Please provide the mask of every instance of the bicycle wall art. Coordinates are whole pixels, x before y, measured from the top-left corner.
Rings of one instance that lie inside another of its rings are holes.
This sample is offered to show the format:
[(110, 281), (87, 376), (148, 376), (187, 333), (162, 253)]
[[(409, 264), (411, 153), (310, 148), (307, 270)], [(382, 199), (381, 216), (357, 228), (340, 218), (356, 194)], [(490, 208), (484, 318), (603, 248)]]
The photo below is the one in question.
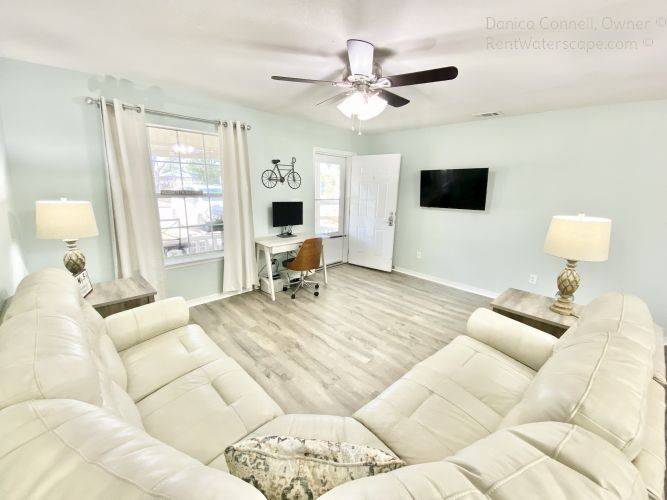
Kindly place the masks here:
[(275, 187), (280, 182), (281, 184), (287, 182), (288, 186), (293, 189), (298, 189), (301, 184), (301, 177), (299, 173), (295, 171), (295, 166), (296, 158), (292, 157), (290, 164), (281, 164), (279, 159), (273, 159), (272, 161), (273, 167), (262, 172), (262, 183), (265, 187), (270, 189)]

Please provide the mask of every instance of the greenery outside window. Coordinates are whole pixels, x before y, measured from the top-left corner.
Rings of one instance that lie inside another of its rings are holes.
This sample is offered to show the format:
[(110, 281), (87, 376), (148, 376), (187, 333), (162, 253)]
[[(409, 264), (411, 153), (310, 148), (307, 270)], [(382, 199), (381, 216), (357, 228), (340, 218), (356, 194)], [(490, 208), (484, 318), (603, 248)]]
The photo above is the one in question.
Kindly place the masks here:
[(167, 265), (221, 257), (223, 252), (223, 193), (220, 143), (219, 135), (152, 125), (147, 125), (155, 190), (159, 214), (164, 259)]

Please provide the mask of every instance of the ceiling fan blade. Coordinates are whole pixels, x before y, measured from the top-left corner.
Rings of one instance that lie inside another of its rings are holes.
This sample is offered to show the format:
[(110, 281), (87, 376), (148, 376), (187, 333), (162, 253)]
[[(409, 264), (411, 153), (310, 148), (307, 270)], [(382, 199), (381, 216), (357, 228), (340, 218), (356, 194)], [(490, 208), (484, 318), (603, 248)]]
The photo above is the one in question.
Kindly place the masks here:
[(363, 75), (369, 77), (373, 75), (373, 63), (374, 47), (371, 43), (361, 40), (351, 39), (347, 41), (348, 58), (351, 75)]
[(395, 107), (400, 107), (405, 105), (409, 103), (410, 101), (398, 95), (383, 89), (378, 90), (380, 97), (386, 100), (388, 105)]
[(391, 87), (396, 87), (420, 84), (443, 81), (455, 79), (458, 74), (458, 69), (453, 66), (446, 67), (422, 71), (391, 76), (383, 77), (391, 82)]
[(302, 83), (307, 83), (321, 85), (337, 85), (345, 82), (341, 82), (326, 80), (319, 80), (299, 78), (279, 76), (271, 76), (271, 79), (280, 81), (284, 81)]
[(341, 101), (349, 95), (350, 95), (350, 91), (346, 91), (333, 96), (315, 104), (315, 106), (318, 106), (327, 103), (334, 104), (340, 101)]

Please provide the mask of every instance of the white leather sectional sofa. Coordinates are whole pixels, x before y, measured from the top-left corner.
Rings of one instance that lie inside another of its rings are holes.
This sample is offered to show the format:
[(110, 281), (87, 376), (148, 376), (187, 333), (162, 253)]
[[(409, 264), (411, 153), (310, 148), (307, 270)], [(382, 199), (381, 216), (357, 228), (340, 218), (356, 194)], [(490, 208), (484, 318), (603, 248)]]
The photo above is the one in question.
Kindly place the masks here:
[(26, 276), (7, 308), (0, 330), (0, 499), (129, 498), (226, 499), (264, 498), (254, 487), (227, 473), (223, 450), (247, 435), (285, 435), (359, 443), (393, 451), (409, 465), (396, 471), (346, 483), (323, 495), (324, 499), (416, 499), (662, 498), (665, 463), (664, 434), (665, 371), (661, 330), (655, 326), (645, 305), (636, 297), (608, 293), (588, 306), (578, 325), (569, 330), (560, 340), (484, 309), (473, 313), (468, 324), (469, 332), (418, 365), (351, 417), (315, 415), (284, 415), (276, 403), (196, 325), (189, 324), (188, 310), (182, 298), (165, 300), (102, 319), (80, 296), (75, 282), (63, 271), (48, 269)]

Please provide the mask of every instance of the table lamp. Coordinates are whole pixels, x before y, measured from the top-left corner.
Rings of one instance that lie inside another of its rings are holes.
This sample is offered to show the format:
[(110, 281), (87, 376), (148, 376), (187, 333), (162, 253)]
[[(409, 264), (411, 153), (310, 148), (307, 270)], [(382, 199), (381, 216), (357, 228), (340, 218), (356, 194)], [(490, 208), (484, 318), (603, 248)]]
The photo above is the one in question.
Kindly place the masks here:
[(549, 227), (544, 244), (544, 251), (549, 254), (566, 259), (566, 268), (558, 275), (557, 282), (560, 297), (550, 306), (551, 310), (563, 315), (571, 315), (573, 306), (573, 295), (580, 283), (580, 278), (576, 270), (577, 261), (589, 261), (596, 262), (608, 260), (611, 226), (611, 220), (606, 218), (589, 217), (584, 214), (580, 214), (576, 216), (554, 216)]
[(74, 275), (81, 273), (85, 268), (85, 256), (77, 247), (77, 239), (99, 235), (92, 206), (89, 201), (74, 201), (62, 198), (58, 200), (36, 201), (36, 219), (37, 237), (41, 239), (59, 239), (64, 241), (67, 246), (67, 251), (64, 256), (63, 261), (66, 268)]

